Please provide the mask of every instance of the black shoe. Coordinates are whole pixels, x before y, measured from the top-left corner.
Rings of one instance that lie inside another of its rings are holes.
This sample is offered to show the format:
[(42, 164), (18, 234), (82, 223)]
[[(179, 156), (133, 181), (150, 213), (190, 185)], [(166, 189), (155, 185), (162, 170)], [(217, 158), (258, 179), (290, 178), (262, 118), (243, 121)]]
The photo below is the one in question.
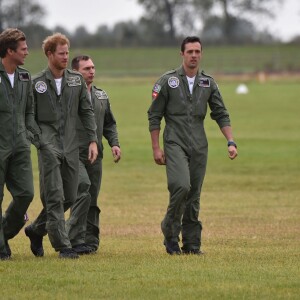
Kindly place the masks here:
[(78, 259), (79, 257), (79, 256), (74, 249), (70, 248), (65, 248), (61, 250), (59, 254), (59, 258), (68, 259)]
[(164, 244), (166, 248), (166, 252), (171, 255), (180, 255), (181, 253), (181, 251), (178, 243), (176, 242), (171, 242), (173, 241), (169, 242), (165, 241)]
[(7, 240), (6, 242), (5, 240), (5, 245), (7, 254), (10, 258), (12, 253), (10, 247)]
[(93, 249), (86, 244), (82, 243), (84, 244), (80, 244), (72, 247), (72, 248), (76, 253), (80, 255), (87, 254), (91, 254), (93, 251), (94, 253)]
[(186, 250), (182, 249), (182, 254), (191, 255), (203, 255), (206, 254), (202, 251), (198, 249)]
[(0, 260), (10, 260), (11, 258), (11, 256), (6, 253), (4, 254), (5, 253), (0, 253)]
[(28, 238), (29, 236), (30, 242), (30, 247), (33, 254), (37, 257), (43, 257), (44, 255), (44, 251), (42, 241), (43, 243), (43, 236), (37, 235), (32, 229), (30, 225), (25, 228), (25, 233)]
[(93, 254), (97, 252), (98, 248), (98, 247), (90, 245), (87, 244), (87, 246), (91, 249), (91, 253)]

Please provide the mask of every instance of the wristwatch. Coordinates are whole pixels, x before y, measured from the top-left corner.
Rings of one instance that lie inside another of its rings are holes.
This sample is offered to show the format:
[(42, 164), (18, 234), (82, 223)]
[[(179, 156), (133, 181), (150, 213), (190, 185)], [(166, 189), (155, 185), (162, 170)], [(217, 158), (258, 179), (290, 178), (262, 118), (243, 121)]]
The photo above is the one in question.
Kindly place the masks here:
[(228, 147), (231, 146), (235, 146), (233, 147), (237, 148), (237, 146), (235, 142), (233, 141), (228, 141), (227, 145)]

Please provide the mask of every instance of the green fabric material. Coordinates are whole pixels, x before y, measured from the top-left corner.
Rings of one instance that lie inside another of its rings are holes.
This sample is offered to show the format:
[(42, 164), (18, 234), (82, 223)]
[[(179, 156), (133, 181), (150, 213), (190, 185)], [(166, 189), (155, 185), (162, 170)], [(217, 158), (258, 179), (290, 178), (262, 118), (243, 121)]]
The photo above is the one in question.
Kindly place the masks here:
[(216, 121), (220, 128), (230, 125), (230, 119), (217, 85), (213, 78), (200, 71), (195, 78), (192, 95), (191, 95), (183, 66), (164, 74), (154, 85), (152, 93), (152, 103), (148, 111), (149, 131), (161, 129), (161, 119), (165, 119), (165, 126), (163, 136), (167, 178), (169, 194), (169, 202), (166, 214), (160, 225), (166, 242), (178, 242), (182, 233), (183, 249), (187, 250), (200, 249), (202, 224), (198, 219), (200, 208), (200, 194), (205, 175), (207, 160), (207, 140), (204, 128), (204, 121), (209, 106), (211, 111), (210, 115), (212, 119)]

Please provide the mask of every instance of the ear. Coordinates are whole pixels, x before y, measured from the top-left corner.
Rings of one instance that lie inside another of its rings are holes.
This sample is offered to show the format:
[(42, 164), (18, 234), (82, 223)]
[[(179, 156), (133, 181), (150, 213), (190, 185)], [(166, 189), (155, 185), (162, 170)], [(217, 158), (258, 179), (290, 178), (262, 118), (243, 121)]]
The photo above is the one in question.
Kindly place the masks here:
[(48, 59), (52, 53), (51, 51), (47, 51), (46, 55), (47, 57)]
[(7, 54), (10, 55), (14, 54), (13, 53), (14, 51), (15, 53), (15, 51), (9, 48), (7, 50)]

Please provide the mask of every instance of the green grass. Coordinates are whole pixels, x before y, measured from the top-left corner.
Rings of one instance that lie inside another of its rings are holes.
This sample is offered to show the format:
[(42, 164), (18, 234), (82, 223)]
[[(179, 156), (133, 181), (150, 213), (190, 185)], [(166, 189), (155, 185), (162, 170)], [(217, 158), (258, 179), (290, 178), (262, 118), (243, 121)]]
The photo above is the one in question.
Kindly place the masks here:
[[(279, 45), (243, 46), (236, 46), (232, 47), (224, 46), (204, 46), (203, 53), (202, 68), (207, 72), (212, 74), (219, 73), (227, 73), (231, 74), (244, 73), (256, 73), (262, 71), (300, 71), (299, 45)], [(171, 69), (178, 67), (180, 63), (179, 46), (174, 48), (108, 48), (86, 49), (73, 49), (71, 45), (70, 52), (70, 58), (76, 55), (85, 54), (91, 55), (99, 73), (102, 77), (129, 76), (157, 76)], [(38, 72), (46, 66), (46, 58), (41, 49), (29, 49), (30, 53), (26, 61), (26, 67), (34, 74)]]
[[(155, 165), (153, 161), (146, 112), (150, 104), (153, 80), (131, 79), (99, 80), (95, 83), (106, 90), (110, 97), (113, 110), (117, 120), (123, 156), (120, 164), (114, 164), (109, 148), (105, 142), (104, 172), (102, 188), (99, 200), (101, 207), (101, 249), (96, 255), (82, 257), (76, 261), (61, 261), (52, 248), (47, 237), (44, 241), (46, 256), (38, 260), (31, 254), (28, 241), (23, 231), (10, 242), (14, 258), (7, 262), (0, 262), (0, 280), (1, 299), (225, 299), (297, 299), (300, 292), (300, 220), (300, 183), (299, 103), (300, 85), (296, 82), (269, 82), (262, 84), (252, 81), (248, 82), (250, 92), (246, 95), (235, 95), (235, 89), (238, 82), (219, 82), (219, 86), (231, 115), (232, 123), (239, 153), (235, 161), (228, 160), (226, 143), (215, 123), (207, 115), (206, 126), (209, 143), (209, 155), (208, 168), (201, 197), (201, 219), (203, 223), (203, 249), (207, 254), (202, 257), (185, 256), (173, 257), (167, 255), (162, 244), (163, 237), (159, 227), (168, 203), (165, 171), (164, 167)], [(38, 174), (36, 168), (36, 154), (33, 150), (36, 196), (29, 210), (30, 221), (36, 217), (41, 207), (38, 192)], [(6, 193), (3, 208), (7, 206), (10, 196)]]

